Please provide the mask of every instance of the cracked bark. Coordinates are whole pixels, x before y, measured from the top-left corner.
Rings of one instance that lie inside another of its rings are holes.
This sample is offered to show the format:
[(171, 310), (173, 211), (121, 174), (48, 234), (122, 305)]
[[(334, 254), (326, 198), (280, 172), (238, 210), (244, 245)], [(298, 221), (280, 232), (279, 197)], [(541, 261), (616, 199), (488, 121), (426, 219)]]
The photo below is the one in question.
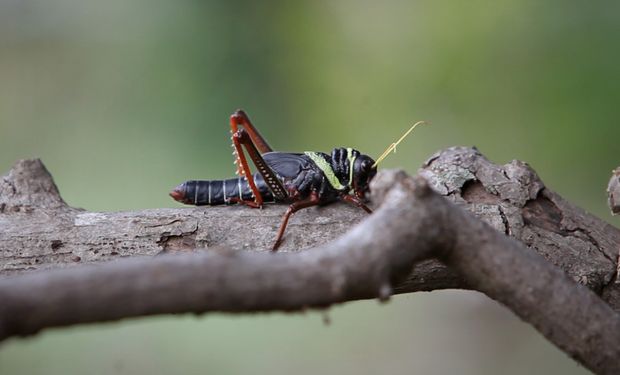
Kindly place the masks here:
[[(593, 290), (617, 311), (620, 305), (619, 291), (615, 279), (620, 231), (569, 203), (547, 188), (527, 165), (516, 161), (502, 166), (491, 163), (473, 148), (450, 148), (431, 157), (419, 172), (437, 192), (530, 248), (528, 261), (516, 261), (490, 245), (514, 249), (517, 245), (460, 211), (431, 193), (414, 199), (415, 212), (401, 197), (411, 195), (412, 188), (400, 188), (400, 196), (338, 241), (325, 244), (366, 216), (356, 210), (340, 204), (298, 213), (290, 225), (283, 251), (319, 246), (311, 251), (274, 257), (264, 254), (203, 251), (200, 256), (162, 257), (157, 260), (126, 260), (104, 267), (37, 273), (0, 280), (0, 291), (7, 302), (0, 310), (6, 335), (31, 333), (43, 327), (156, 313), (191, 311), (249, 311), (314, 307), (359, 298), (387, 297), (397, 280), (396, 293), (464, 286), (479, 290), (502, 302), (545, 334), (550, 340), (596, 372), (611, 373), (619, 350), (617, 314), (586, 289), (561, 280), (563, 275), (534, 255), (535, 251), (563, 270), (574, 280)], [(113, 259), (210, 248), (267, 249), (272, 242), (284, 207), (274, 206), (259, 211), (236, 207), (150, 210), (114, 213), (92, 213), (66, 206), (47, 172), (38, 160), (19, 162), (0, 182), (0, 268), (3, 275), (106, 261)], [(105, 282), (117, 302), (129, 294), (134, 297), (148, 294), (153, 288), (173, 299), (182, 286), (204, 285), (197, 295), (210, 296), (172, 305), (156, 305), (164, 297), (128, 302), (121, 311), (95, 308), (102, 300), (89, 301), (84, 292), (88, 283)], [(33, 314), (27, 307), (38, 306), (37, 297), (48, 303), (55, 298), (56, 305), (82, 306), (85, 314), (71, 320), (48, 311), (46, 326), (13, 318)], [(373, 198), (381, 199), (391, 181), (400, 186), (423, 183), (403, 183), (388, 172), (378, 176)], [(412, 218), (397, 238), (400, 243), (378, 234), (398, 231), (404, 217)], [(132, 281), (118, 286), (117, 272), (126, 276), (136, 273)], [(52, 295), (36, 294), (51, 283), (57, 287)], [(404, 252), (404, 244), (416, 244), (417, 252)], [(435, 260), (423, 260), (434, 254), (451, 268)], [(253, 284), (236, 290), (233, 286), (245, 282)], [(235, 226), (245, 228), (243, 233), (228, 230)], [(343, 278), (343, 271), (355, 274)], [(389, 195), (399, 195), (396, 187)], [(351, 249), (354, 242), (359, 250)]]
[(602, 296), (616, 311), (620, 311), (620, 286), (616, 281), (618, 258), (617, 248), (620, 243), (620, 230), (566, 201), (556, 193), (546, 187), (539, 177), (525, 162), (513, 161), (504, 165), (497, 165), (490, 162), (475, 149), (451, 148), (431, 156), (419, 173), (428, 179), (436, 191), (468, 210), (497, 229), (520, 241), (566, 272), (576, 281), (586, 286)]

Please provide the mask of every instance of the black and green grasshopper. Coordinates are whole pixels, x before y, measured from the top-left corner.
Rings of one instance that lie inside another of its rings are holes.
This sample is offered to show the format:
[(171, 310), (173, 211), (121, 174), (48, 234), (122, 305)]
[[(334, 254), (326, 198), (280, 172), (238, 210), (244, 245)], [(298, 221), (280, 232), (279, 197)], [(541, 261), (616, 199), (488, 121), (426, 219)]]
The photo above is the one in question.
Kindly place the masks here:
[[(192, 180), (184, 182), (173, 189), (170, 194), (174, 199), (185, 204), (202, 205), (243, 204), (253, 208), (261, 208), (263, 204), (273, 202), (290, 204), (284, 215), (272, 250), (277, 250), (281, 243), (290, 216), (298, 210), (312, 206), (323, 205), (339, 200), (350, 203), (371, 213), (371, 209), (367, 207), (366, 202), (370, 182), (377, 173), (377, 165), (418, 123), (413, 126), (398, 142), (392, 144), (377, 161), (351, 148), (335, 148), (330, 155), (320, 152), (289, 153), (273, 151), (242, 110), (237, 110), (230, 117), (231, 132), (238, 177), (224, 180)], [(252, 174), (243, 151), (242, 145), (256, 167), (258, 173)]]

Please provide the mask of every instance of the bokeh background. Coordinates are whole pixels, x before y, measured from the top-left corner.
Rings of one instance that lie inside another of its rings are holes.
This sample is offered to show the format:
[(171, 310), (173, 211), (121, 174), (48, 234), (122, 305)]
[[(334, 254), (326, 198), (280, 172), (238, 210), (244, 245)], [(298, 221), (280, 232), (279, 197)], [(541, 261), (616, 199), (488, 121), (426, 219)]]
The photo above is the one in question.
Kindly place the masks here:
[[(54, 176), (67, 203), (91, 210), (120, 210), (178, 206), (166, 195), (171, 187), (189, 178), (224, 178), (233, 172), (227, 117), (235, 108), (244, 108), (273, 146), (282, 151), (329, 150), (336, 146), (352, 146), (376, 156), (415, 120), (426, 119), (434, 125), (420, 128), (384, 163), (384, 167), (403, 167), (413, 173), (432, 152), (451, 145), (475, 145), (496, 163), (519, 159), (529, 162), (550, 187), (578, 205), (616, 224), (606, 210), (604, 189), (612, 169), (618, 165), (620, 57), (620, 1), (543, 1), (288, 1), (108, 0), (0, 0), (0, 169), (4, 174), (17, 159), (41, 157)], [(237, 373), (442, 374), (582, 374), (587, 372), (500, 305), (474, 292), (445, 291), (400, 296), (383, 305), (373, 301), (351, 303), (329, 310), (330, 324), (325, 326), (323, 313), (160, 317), (48, 331), (29, 339), (13, 339), (0, 347), (0, 374), (233, 374)]]

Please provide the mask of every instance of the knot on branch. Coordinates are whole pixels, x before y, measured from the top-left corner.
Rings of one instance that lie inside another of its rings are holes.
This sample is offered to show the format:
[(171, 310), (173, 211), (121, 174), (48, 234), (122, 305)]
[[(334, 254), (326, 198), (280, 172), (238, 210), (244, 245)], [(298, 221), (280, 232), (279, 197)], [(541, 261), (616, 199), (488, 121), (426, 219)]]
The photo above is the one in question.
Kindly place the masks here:
[[(482, 188), (494, 197), (486, 196), (487, 200), (495, 202), (502, 200), (509, 202), (515, 206), (522, 207), (531, 199), (535, 199), (544, 187), (543, 182), (527, 163), (516, 160), (504, 165), (493, 164), (475, 148), (461, 147), (452, 147), (432, 155), (423, 165), (420, 174), (426, 177), (434, 189), (442, 195), (454, 195), (459, 196), (466, 201), (478, 200), (483, 192), (475, 188)], [(476, 196), (468, 200), (467, 193), (476, 194)], [(479, 183), (482, 186), (471, 186)]]
[(0, 213), (11, 212), (29, 212), (39, 208), (58, 208), (67, 206), (61, 197), (52, 177), (40, 159), (27, 159), (16, 162), (9, 172), (0, 178)]
[[(517, 237), (520, 236), (528, 210), (528, 206), (534, 203), (545, 188), (543, 182), (527, 163), (515, 160), (505, 165), (494, 164), (484, 157), (476, 148), (460, 147), (451, 147), (435, 154), (426, 161), (419, 172), (421, 176), (425, 177), (432, 188), (440, 194), (448, 197), (454, 202), (467, 208), (500, 232)], [(556, 218), (558, 226), (561, 218)]]

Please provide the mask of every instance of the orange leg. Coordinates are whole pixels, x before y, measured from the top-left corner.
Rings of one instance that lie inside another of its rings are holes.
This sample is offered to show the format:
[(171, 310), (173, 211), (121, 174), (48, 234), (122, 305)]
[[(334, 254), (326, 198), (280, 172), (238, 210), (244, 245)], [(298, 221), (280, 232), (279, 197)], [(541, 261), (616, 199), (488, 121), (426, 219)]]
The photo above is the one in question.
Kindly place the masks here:
[(273, 151), (273, 150), (268, 144), (255, 127), (254, 127), (246, 113), (242, 110), (239, 109), (232, 114), (230, 118), (231, 130), (233, 134), (237, 132), (239, 124), (243, 127), (248, 133), (252, 141), (255, 145), (258, 150), (261, 154)]
[(244, 132), (242, 130), (236, 132), (232, 137), (233, 144), (236, 154), (236, 159), (238, 170), (238, 174), (242, 176), (247, 180), (254, 197), (254, 202), (244, 201), (238, 198), (234, 198), (233, 202), (242, 203), (254, 208), (258, 208), (262, 207), (263, 201), (262, 196), (256, 185), (241, 145), (244, 137)]
[(297, 201), (291, 204), (285, 213), (283, 217), (282, 222), (277, 235), (276, 240), (272, 248), (272, 251), (277, 251), (277, 250), (281, 244), (284, 233), (289, 219), (292, 214), (301, 209), (317, 205), (321, 202), (316, 192), (312, 192), (310, 196), (306, 200)]
[(231, 203), (235, 203), (240, 204), (247, 206), (251, 208), (262, 208), (262, 202), (260, 205), (255, 201), (249, 201), (243, 200), (238, 197), (232, 197), (227, 200)]
[(360, 199), (355, 196), (346, 194), (341, 196), (341, 199), (358, 207), (363, 209), (364, 210), (368, 213), (372, 213), (372, 210), (365, 205)]
[[(253, 125), (244, 111), (239, 109), (232, 114), (230, 118), (231, 132), (233, 136), (240, 130), (239, 126), (248, 133), (250, 139), (256, 148), (261, 154), (272, 151), (272, 149), (258, 131)], [(235, 155), (236, 173), (238, 175), (243, 175), (243, 169), (238, 156), (239, 152), (236, 148), (232, 155)]]
[(241, 129), (233, 134), (233, 143), (238, 157), (241, 174), (245, 176), (251, 184), (255, 185), (246, 160), (245, 156), (242, 151), (240, 145), (243, 145), (249, 156), (266, 183), (273, 194), (275, 199), (281, 201), (288, 199), (288, 193), (277, 176), (265, 161), (252, 141), (249, 135), (244, 129)]

